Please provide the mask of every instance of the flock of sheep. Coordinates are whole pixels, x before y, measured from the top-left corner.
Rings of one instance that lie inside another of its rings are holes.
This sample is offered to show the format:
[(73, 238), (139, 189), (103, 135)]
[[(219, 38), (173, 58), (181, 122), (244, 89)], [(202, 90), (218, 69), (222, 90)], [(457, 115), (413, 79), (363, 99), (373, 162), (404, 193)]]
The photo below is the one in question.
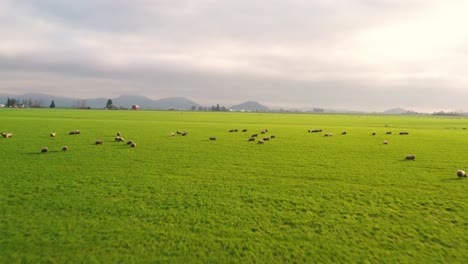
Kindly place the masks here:
[[(119, 132), (117, 132), (117, 136), (115, 137), (115, 141), (122, 142), (126, 140), (120, 136), (122, 134)], [(128, 144), (131, 148), (135, 148), (136, 147), (136, 143), (134, 141), (130, 140), (131, 141), (127, 141), (127, 146)], [(67, 133), (70, 135), (74, 135), (81, 134), (81, 131), (79, 130), (74, 130)], [(102, 145), (104, 141), (100, 139), (97, 139), (94, 144), (97, 145)], [(49, 151), (48, 147), (44, 147), (41, 149), (41, 153), (45, 153), (49, 152)], [(1, 133), (3, 137), (8, 138), (12, 136), (12, 134), (10, 133), (4, 135), (4, 133)], [(64, 146), (60, 149), (63, 151), (67, 151), (69, 150), (68, 146)], [(49, 133), (50, 137), (56, 137), (57, 133), (55, 132)]]
[[(319, 133), (324, 131), (321, 129), (314, 129), (310, 130), (309, 128), (308, 133)], [(415, 160), (415, 155), (412, 154), (405, 156), (405, 160)], [(409, 133), (405, 131), (401, 131), (403, 132), (399, 132), (399, 135), (409, 135)], [(334, 135), (331, 133), (327, 133), (323, 135), (325, 136), (323, 137), (330, 137)], [(392, 133), (392, 131), (388, 131), (384, 134), (389, 135), (393, 134)], [(385, 140), (383, 142), (384, 145), (387, 145), (389, 141)], [(376, 132), (372, 132), (371, 134), (372, 136), (376, 136), (377, 133)], [(345, 131), (340, 134), (342, 135), (347, 135), (347, 132)]]
[[(250, 136), (247, 141), (250, 142), (258, 141), (257, 142), (257, 144), (263, 144), (271, 139), (275, 139), (276, 137), (275, 135), (265, 136), (261, 136), (261, 138), (260, 138), (258, 133), (255, 133)], [(234, 133), (239, 131), (239, 129), (231, 129), (230, 128), (229, 133)], [(260, 134), (266, 134), (268, 131), (268, 129), (265, 129), (261, 130)], [(212, 136), (208, 138), (211, 141), (216, 141), (217, 138), (214, 136)], [(245, 133), (249, 131), (247, 129), (243, 129), (242, 132)]]
[[(263, 144), (271, 139), (277, 138), (273, 135), (260, 137), (258, 133), (255, 133), (250, 136), (247, 141), (252, 142), (257, 140), (257, 144)], [(467, 178), (467, 173), (463, 170), (458, 170), (456, 175), (460, 178)], [(126, 140), (121, 136), (121, 132), (117, 132), (115, 139), (116, 142), (123, 142)], [(177, 134), (183, 136), (188, 135), (188, 131), (177, 131), (174, 133), (170, 133), (170, 136), (174, 136)], [(12, 138), (13, 133), (6, 133), (0, 132), (1, 136), (4, 138)], [(324, 131), (321, 129), (309, 129), (307, 133), (320, 133)], [(136, 142), (130, 140), (125, 143), (132, 148), (136, 148)], [(405, 156), (405, 160), (409, 160), (414, 161), (415, 157), (414, 153), (409, 155)], [(81, 134), (81, 130), (74, 130), (67, 133), (70, 135), (74, 135)], [(104, 141), (100, 139), (95, 140), (95, 145), (102, 145)], [(50, 150), (46, 147), (41, 148), (41, 153), (46, 153)], [(216, 141), (217, 138), (214, 135), (208, 138), (211, 141)], [(228, 133), (234, 133), (240, 131), (237, 129), (231, 129)], [(266, 134), (268, 131), (268, 129), (264, 129), (260, 131), (260, 134)], [(326, 133), (322, 136), (329, 137), (334, 135), (331, 133)], [(60, 150), (65, 151), (69, 150), (68, 146), (64, 146)], [(404, 131), (399, 133), (399, 135), (408, 135), (410, 134)], [(56, 132), (50, 133), (50, 137), (56, 137)], [(392, 131), (388, 131), (384, 134), (391, 135)], [(388, 141), (384, 139), (383, 144), (387, 145)], [(346, 130), (340, 134), (343, 135), (347, 135)], [(246, 133), (248, 129), (243, 129), (242, 132)], [(374, 132), (370, 135), (374, 136), (377, 134)]]

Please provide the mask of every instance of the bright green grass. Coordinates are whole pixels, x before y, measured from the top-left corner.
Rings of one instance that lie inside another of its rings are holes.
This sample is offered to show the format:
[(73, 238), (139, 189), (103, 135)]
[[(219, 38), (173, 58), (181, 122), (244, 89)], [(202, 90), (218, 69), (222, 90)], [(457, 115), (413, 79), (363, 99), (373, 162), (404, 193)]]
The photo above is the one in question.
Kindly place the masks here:
[[(468, 118), (442, 118), (426, 116), (327, 115), (297, 114), (168, 112), (146, 111), (116, 111), (0, 109), (0, 131), (14, 133), (13, 139), (0, 138), (0, 263), (103, 263), (155, 262), (236, 263), (340, 262), (353, 263), (467, 263), (468, 256), (468, 180), (457, 180), (456, 169), (468, 169), (468, 128)], [(262, 145), (247, 141), (248, 136), (265, 128), (278, 137)], [(113, 140), (118, 130), (126, 140), (134, 140), (137, 144), (135, 150)], [(334, 137), (325, 137), (321, 134), (307, 133), (307, 129), (323, 129), (324, 133), (333, 133)], [(189, 130), (189, 136), (168, 136), (178, 130)], [(404, 156), (415, 153), (416, 161), (405, 161)], [(70, 130), (81, 129), (82, 135), (67, 135)], [(247, 128), (249, 132), (228, 133), (235, 129)], [(398, 131), (409, 131), (409, 136), (398, 136)], [(40, 149), (46, 145), (50, 153), (41, 154)], [(105, 140), (103, 145), (93, 145), (96, 139)], [(70, 149), (67, 153), (60, 150), (63, 145), (68, 145)], [(57, 138), (49, 138), (49, 132), (57, 132)], [(208, 141), (209, 136), (217, 136), (217, 142)]]

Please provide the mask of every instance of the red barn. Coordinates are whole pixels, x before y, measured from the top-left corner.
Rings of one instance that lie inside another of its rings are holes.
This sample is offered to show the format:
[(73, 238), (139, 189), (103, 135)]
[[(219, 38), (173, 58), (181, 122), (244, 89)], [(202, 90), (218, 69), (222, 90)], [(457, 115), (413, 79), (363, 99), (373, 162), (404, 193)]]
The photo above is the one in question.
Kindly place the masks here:
[(139, 108), (139, 106), (137, 105), (132, 105), (132, 110), (138, 110)]

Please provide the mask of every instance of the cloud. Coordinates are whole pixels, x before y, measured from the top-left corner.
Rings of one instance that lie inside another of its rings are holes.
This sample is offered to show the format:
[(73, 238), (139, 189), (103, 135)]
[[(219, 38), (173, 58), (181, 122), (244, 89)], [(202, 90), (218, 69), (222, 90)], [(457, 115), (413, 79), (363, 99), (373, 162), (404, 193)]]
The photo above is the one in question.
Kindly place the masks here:
[(106, 96), (111, 93), (135, 93), (152, 97), (175, 96), (186, 96), (210, 105), (219, 102), (237, 103), (241, 100), (257, 100), (271, 105), (336, 107), (377, 109), (383, 107), (404, 106), (424, 108), (464, 108), (459, 96), (466, 95), (465, 88), (467, 81), (465, 75), (468, 34), (463, 28), (468, 22), (465, 16), (468, 6), (463, 0), (447, 2), (414, 0), (357, 0), (351, 1), (327, 0), (311, 1), (255, 0), (220, 1), (208, 0), (193, 1), (105, 0), (60, 1), (56, 0), (16, 1), (0, 2), (0, 35), (4, 36), (0, 45), (0, 92), (25, 91), (46, 92), (83, 97)]

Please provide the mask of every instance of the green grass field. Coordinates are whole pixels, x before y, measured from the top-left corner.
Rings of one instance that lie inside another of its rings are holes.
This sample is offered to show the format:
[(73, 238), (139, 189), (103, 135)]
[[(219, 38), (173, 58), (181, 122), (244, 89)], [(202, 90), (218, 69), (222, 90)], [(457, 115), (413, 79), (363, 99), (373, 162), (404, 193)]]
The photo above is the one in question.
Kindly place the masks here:
[[(468, 263), (468, 179), (457, 179), (456, 170), (468, 168), (468, 118), (421, 116), (334, 115), (264, 113), (241, 113), (77, 110), (41, 109), (0, 109), (0, 131), (13, 133), (13, 138), (0, 138), (0, 263), (254, 263)], [(251, 135), (266, 128), (277, 137), (262, 145), (246, 141)], [(135, 140), (137, 147), (131, 148), (123, 142), (113, 141), (118, 130), (126, 140)], [(168, 136), (177, 130), (190, 132), (187, 136)], [(416, 154), (416, 161), (403, 160), (407, 154)], [(82, 130), (80, 135), (67, 135), (74, 129)], [(323, 133), (308, 133), (308, 129), (323, 129)], [(60, 150), (65, 144), (70, 148), (66, 153)], [(105, 141), (101, 146), (93, 143), (98, 139)], [(49, 153), (41, 153), (41, 147), (48, 147)], [(399, 131), (407, 131), (410, 135), (400, 136)], [(217, 141), (209, 141), (209, 136), (217, 136)], [(229, 129), (239, 129), (238, 133), (229, 133)], [(324, 133), (333, 133), (333, 137), (323, 137)], [(48, 135), (52, 132), (58, 133), (54, 139)]]

